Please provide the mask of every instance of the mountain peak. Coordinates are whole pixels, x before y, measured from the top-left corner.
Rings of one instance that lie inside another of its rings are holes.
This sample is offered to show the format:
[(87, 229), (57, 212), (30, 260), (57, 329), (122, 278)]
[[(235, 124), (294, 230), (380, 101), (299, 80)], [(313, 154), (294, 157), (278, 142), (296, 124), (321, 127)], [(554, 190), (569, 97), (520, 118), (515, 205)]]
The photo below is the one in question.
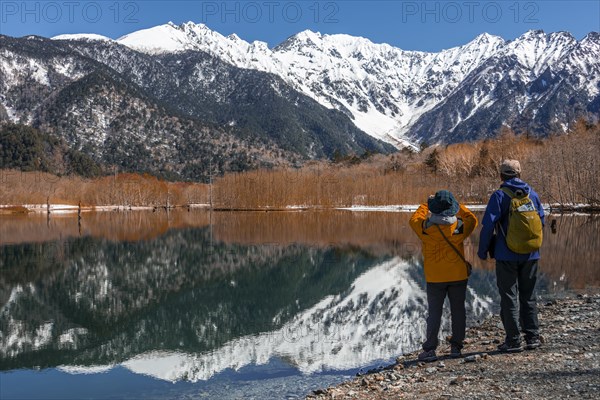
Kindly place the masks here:
[(301, 43), (306, 44), (315, 44), (322, 40), (323, 36), (318, 32), (314, 32), (308, 29), (297, 33), (291, 36), (279, 45), (275, 47), (280, 47), (280, 46), (284, 47), (288, 47), (292, 45)]
[(541, 29), (533, 29), (524, 33), (521, 37), (533, 37), (546, 36), (546, 33)]
[(478, 49), (489, 53), (493, 53), (499, 48), (506, 44), (506, 41), (502, 38), (498, 36), (492, 35), (488, 33), (482, 33), (474, 38), (474, 39), (465, 45), (459, 47), (456, 49)]
[(266, 42), (260, 41), (253, 41), (251, 44), (251, 48), (259, 50), (265, 52), (269, 50), (268, 45)]
[(181, 51), (185, 49), (185, 44), (186, 40), (185, 35), (174, 23), (170, 22), (169, 23), (133, 32), (117, 39), (118, 43), (136, 50), (149, 53), (160, 53)]
[(318, 40), (322, 38), (322, 36), (320, 32), (314, 32), (308, 29), (305, 30), (300, 32), (293, 36), (300, 40), (308, 40), (306, 39), (313, 40), (313, 41)]
[(490, 33), (485, 32), (475, 37), (475, 39), (471, 42), (476, 43), (493, 43), (504, 42), (504, 39), (498, 36), (489, 34)]
[(593, 31), (589, 33), (582, 39), (582, 42), (593, 42), (600, 43), (600, 32), (597, 32)]
[(305, 44), (311, 44), (315, 45), (322, 37), (320, 33), (316, 33), (310, 30), (304, 30), (293, 35), (289, 37), (279, 44), (274, 47), (273, 51), (283, 51), (291, 49), (300, 47)]
[(209, 34), (216, 33), (212, 30), (206, 25), (202, 23), (195, 23), (191, 21), (187, 21), (189, 22), (184, 23), (179, 26), (183, 31), (192, 31), (198, 33), (207, 33)]
[(192, 21), (188, 21), (180, 24), (177, 24), (171, 21), (170, 21), (166, 24), (162, 26), (167, 26), (172, 27), (172, 28), (181, 30), (190, 29), (203, 30), (212, 31), (209, 27), (202, 23), (196, 23)]
[[(166, 24), (157, 26), (150, 28), (137, 31), (122, 37), (116, 40), (121, 44), (139, 51), (150, 53), (163, 53), (184, 51), (201, 47), (207, 43), (203, 42), (213, 43), (227, 40), (224, 36), (212, 30), (204, 24), (190, 21), (178, 25), (170, 21)], [(240, 43), (243, 41), (236, 36)]]

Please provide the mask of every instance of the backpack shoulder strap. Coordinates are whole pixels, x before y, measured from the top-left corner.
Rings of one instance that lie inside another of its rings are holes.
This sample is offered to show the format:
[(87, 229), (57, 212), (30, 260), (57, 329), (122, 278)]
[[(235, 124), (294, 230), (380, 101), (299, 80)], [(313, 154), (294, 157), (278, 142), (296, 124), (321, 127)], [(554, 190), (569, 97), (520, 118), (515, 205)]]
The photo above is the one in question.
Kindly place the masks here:
[(444, 239), (447, 243), (459, 256), (465, 263), (466, 261), (466, 259), (464, 257), (458, 250), (449, 240), (445, 235), (439, 225), (435, 224), (437, 225), (435, 225)]
[[(511, 200), (516, 196), (514, 192), (510, 189), (506, 187), (500, 187), (500, 191), (501, 191), (507, 195), (508, 195)], [(501, 232), (504, 237), (506, 238), (506, 233), (503, 228), (502, 225), (502, 220), (498, 220), (495, 225), (496, 230)], [(504, 218), (502, 219), (508, 219), (509, 217), (510, 212), (511, 208), (511, 202), (509, 202), (508, 208), (504, 213)]]
[(501, 187), (500, 190), (507, 194), (511, 199), (515, 197), (516, 195), (513, 191), (506, 187)]
[(437, 225), (435, 225), (444, 239), (447, 243), (454, 251), (466, 265), (467, 272), (467, 276), (471, 275), (472, 266), (471, 265), (460, 252), (451, 242), (445, 235), (439, 225), (435, 224)]
[(521, 200), (522, 199), (529, 198), (529, 193), (526, 192), (520, 189), (515, 190), (517, 191), (512, 191), (512, 190), (506, 187), (501, 187), (500, 190), (506, 194), (511, 198), (511, 200), (516, 198), (517, 199)]

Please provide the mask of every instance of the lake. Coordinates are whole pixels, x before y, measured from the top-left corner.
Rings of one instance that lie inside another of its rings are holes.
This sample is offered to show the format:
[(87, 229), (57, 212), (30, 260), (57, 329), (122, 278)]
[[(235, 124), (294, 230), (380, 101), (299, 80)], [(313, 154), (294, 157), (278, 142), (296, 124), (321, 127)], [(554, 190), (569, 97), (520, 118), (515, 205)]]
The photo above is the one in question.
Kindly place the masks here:
[[(79, 223), (76, 215), (1, 216), (0, 224), (0, 399), (163, 398), (297, 398), (355, 375), (359, 371), (392, 362), (397, 355), (418, 349), (425, 332), (426, 299), (418, 239), (408, 226), (409, 213), (332, 211), (286, 212), (218, 212), (177, 210), (170, 212), (118, 212), (84, 213)], [(542, 296), (560, 296), (564, 293), (600, 287), (600, 217), (588, 215), (551, 215), (546, 226), (538, 291)], [(468, 285), (468, 323), (475, 324), (498, 310), (493, 263), (476, 260), (477, 230), (466, 246), (467, 257), (476, 267)], [(444, 330), (449, 329), (449, 313), (444, 314)]]

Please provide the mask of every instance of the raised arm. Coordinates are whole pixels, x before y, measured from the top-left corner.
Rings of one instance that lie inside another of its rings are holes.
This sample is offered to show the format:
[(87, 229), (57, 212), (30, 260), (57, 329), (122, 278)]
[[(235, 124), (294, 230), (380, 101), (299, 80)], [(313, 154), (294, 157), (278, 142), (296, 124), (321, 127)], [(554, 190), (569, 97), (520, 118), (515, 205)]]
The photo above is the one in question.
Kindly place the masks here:
[(410, 219), (409, 223), (411, 227), (420, 238), (422, 237), (423, 233), (422, 229), (423, 223), (427, 218), (429, 210), (427, 204), (423, 202), (414, 213)]
[(464, 228), (464, 238), (468, 237), (475, 229), (478, 223), (478, 221), (476, 217), (467, 207), (460, 203), (460, 208), (458, 212), (457, 216), (463, 220)]

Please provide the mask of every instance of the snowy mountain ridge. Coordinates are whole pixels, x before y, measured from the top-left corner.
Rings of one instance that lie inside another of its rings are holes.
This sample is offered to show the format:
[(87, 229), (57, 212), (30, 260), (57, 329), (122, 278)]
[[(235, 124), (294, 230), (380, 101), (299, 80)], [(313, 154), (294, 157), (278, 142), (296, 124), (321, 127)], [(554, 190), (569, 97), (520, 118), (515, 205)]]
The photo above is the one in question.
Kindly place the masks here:
[(61, 36), (53, 40), (37, 36), (18, 38), (0, 35), (0, 121), (28, 125), (61, 139), (72, 149), (83, 152), (101, 165), (114, 164), (127, 171), (166, 174), (172, 179), (206, 179), (211, 164), (216, 166), (220, 172), (245, 170), (265, 166), (297, 164), (306, 159), (329, 158), (334, 154), (388, 153), (394, 151), (393, 146), (377, 140), (357, 128), (345, 113), (327, 108), (293, 88), (276, 75), (256, 70), (238, 68), (205, 52), (197, 51), (152, 56), (132, 49), (112, 40), (86, 34)]
[(128, 171), (166, 171), (172, 177), (191, 179), (206, 176), (210, 161), (223, 172), (291, 163), (298, 166), (306, 159), (332, 158), (337, 154), (389, 153), (397, 148), (463, 142), (492, 138), (507, 126), (519, 134), (542, 137), (566, 131), (581, 117), (592, 124), (600, 120), (600, 34), (594, 31), (579, 41), (567, 32), (530, 31), (511, 41), (485, 33), (465, 45), (436, 52), (406, 51), (387, 44), (376, 44), (368, 39), (344, 34), (327, 35), (305, 30), (272, 48), (259, 41), (250, 43), (233, 34), (226, 37), (202, 24), (188, 23), (177, 25), (171, 23), (133, 32), (115, 40), (94, 34), (59, 35), (52, 40), (36, 36), (16, 38), (0, 35), (0, 120), (29, 125), (62, 138), (72, 149), (83, 152), (101, 164), (118, 165)]
[[(452, 131), (460, 124), (477, 114), (480, 108), (486, 108), (503, 99), (489, 93), (504, 79), (516, 81), (521, 86), (527, 87), (545, 72), (560, 73), (566, 68), (572, 74), (585, 76), (576, 90), (585, 90), (591, 102), (598, 92), (598, 80), (589, 74), (598, 69), (598, 39), (594, 32), (579, 42), (568, 32), (545, 33), (539, 30), (527, 32), (514, 40), (507, 41), (499, 37), (484, 33), (465, 45), (444, 50), (437, 53), (403, 50), (387, 44), (376, 44), (365, 38), (343, 34), (323, 35), (306, 29), (271, 49), (263, 42), (248, 43), (234, 34), (226, 37), (210, 29), (205, 25), (188, 22), (180, 25), (171, 23), (131, 33), (120, 38), (116, 42), (136, 50), (154, 55), (190, 51), (206, 52), (237, 67), (262, 71), (277, 75), (296, 89), (327, 107), (342, 110), (351, 116), (355, 125), (372, 136), (400, 147), (422, 141), (422, 135), (413, 129), (421, 117), (440, 105), (474, 73), (478, 81), (497, 81), (480, 93), (474, 93), (473, 102), (478, 105), (454, 119), (452, 126), (443, 126), (441, 130)], [(485, 65), (502, 63), (512, 59), (512, 64), (497, 77)], [(528, 92), (519, 102), (518, 113), (523, 112), (534, 100)], [(578, 49), (581, 53), (577, 63), (570, 59)], [(511, 127), (511, 121), (501, 121)], [(510, 97), (511, 93), (502, 94)]]

